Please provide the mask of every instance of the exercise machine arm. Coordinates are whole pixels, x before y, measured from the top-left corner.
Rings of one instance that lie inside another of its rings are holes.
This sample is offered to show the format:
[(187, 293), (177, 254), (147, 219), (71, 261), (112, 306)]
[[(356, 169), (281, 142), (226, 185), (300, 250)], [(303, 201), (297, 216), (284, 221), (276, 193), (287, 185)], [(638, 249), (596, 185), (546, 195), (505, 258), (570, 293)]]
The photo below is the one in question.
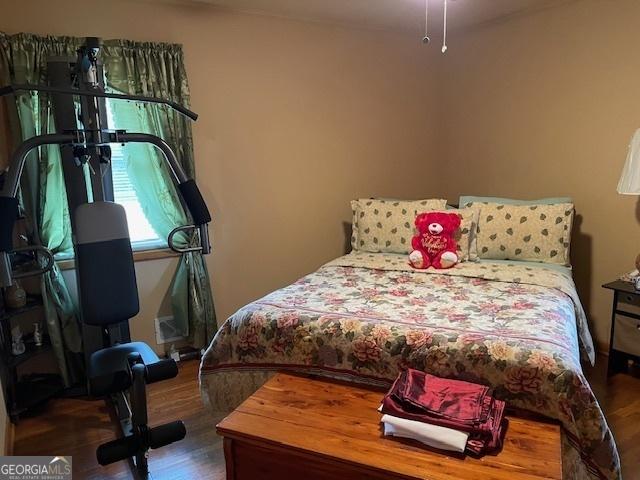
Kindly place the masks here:
[[(27, 156), (33, 150), (44, 145), (69, 145), (98, 146), (113, 143), (150, 143), (162, 152), (185, 203), (194, 221), (193, 225), (179, 227), (170, 234), (168, 241), (171, 248), (181, 253), (198, 250), (207, 255), (211, 250), (207, 226), (211, 219), (209, 211), (195, 182), (187, 176), (173, 151), (163, 139), (154, 135), (143, 133), (127, 133), (123, 131), (100, 131), (91, 137), (99, 138), (99, 143), (89, 143), (85, 137), (86, 131), (79, 130), (70, 133), (42, 135), (30, 138), (20, 144), (12, 156), (8, 169), (1, 178), (3, 181), (0, 193), (0, 286), (10, 286), (16, 275), (12, 275), (9, 254), (13, 251), (12, 242), (12, 235), (14, 224), (18, 214), (17, 192)], [(173, 245), (173, 234), (178, 230), (188, 230), (199, 229), (200, 246), (181, 250)], [(48, 269), (52, 266), (50, 251), (48, 253)]]
[(110, 93), (104, 92), (97, 90), (83, 90), (72, 88), (63, 88), (41, 85), (19, 84), (13, 84), (0, 88), (0, 97), (8, 95), (14, 95), (22, 91), (35, 91), (47, 93), (72, 95), (114, 99), (166, 105), (184, 115), (194, 121), (199, 117), (196, 113), (173, 101), (151, 97), (135, 95)]

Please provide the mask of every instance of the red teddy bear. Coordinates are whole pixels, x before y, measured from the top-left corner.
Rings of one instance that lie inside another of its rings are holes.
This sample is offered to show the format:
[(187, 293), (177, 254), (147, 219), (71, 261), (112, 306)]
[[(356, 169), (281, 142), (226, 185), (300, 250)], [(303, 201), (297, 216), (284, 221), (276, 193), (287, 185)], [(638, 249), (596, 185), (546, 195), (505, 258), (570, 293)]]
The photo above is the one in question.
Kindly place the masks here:
[(458, 262), (457, 249), (457, 243), (454, 237), (456, 231), (460, 226), (461, 221), (459, 215), (455, 213), (434, 212), (420, 213), (416, 218), (415, 223), (418, 232), (412, 239), (413, 250), (409, 256), (410, 265), (417, 269), (425, 269), (431, 266), (437, 269), (444, 269), (452, 267)]

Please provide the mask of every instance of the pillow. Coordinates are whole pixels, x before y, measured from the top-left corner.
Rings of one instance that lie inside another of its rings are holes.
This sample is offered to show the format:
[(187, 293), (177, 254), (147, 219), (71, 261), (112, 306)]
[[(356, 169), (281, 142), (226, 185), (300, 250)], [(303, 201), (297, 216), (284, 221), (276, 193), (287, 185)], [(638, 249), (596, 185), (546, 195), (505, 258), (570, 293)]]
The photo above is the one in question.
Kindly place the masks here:
[(459, 201), (459, 206), (463, 207), (471, 203), (496, 203), (508, 205), (540, 205), (566, 203), (574, 203), (570, 197), (552, 197), (535, 200), (524, 200), (495, 197), (467, 196), (460, 196)]
[(353, 250), (357, 251), (393, 253), (405, 254), (411, 252), (411, 239), (415, 232), (414, 222), (418, 211), (435, 210), (445, 209), (446, 200), (440, 199), (433, 199), (409, 201), (399, 200), (359, 199), (351, 202), (353, 213), (352, 237), (351, 241)]
[[(444, 210), (436, 210), (436, 212), (449, 213), (457, 213), (461, 219), (460, 227), (455, 237), (457, 244), (457, 253), (460, 263), (467, 261), (478, 261), (477, 242), (477, 227), (480, 214), (480, 208), (472, 207), (457, 209), (448, 207)], [(422, 210), (418, 210), (417, 214), (422, 213)]]
[[(501, 259), (533, 261), (569, 266), (569, 251), (574, 208), (572, 203), (526, 205), (515, 205), (496, 203), (483, 203), (478, 224), (477, 239), (479, 257), (483, 259)], [(466, 205), (476, 205), (474, 202)]]

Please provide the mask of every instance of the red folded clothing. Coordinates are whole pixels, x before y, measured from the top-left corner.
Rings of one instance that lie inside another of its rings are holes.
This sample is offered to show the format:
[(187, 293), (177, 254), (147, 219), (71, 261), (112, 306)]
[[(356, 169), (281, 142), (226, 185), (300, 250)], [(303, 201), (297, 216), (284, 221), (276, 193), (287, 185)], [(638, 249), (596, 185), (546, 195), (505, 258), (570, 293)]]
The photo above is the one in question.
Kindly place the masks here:
[(489, 395), (489, 388), (485, 386), (462, 381), (439, 378), (416, 370), (408, 369), (398, 377), (403, 379), (398, 384), (400, 398), (421, 411), (424, 410), (461, 423), (470, 424), (486, 419), (486, 400)]
[(469, 452), (479, 455), (500, 449), (502, 445), (502, 436), (505, 424), (504, 415), (504, 402), (493, 398), (488, 387), (467, 382), (436, 377), (413, 369), (408, 369), (401, 373), (383, 400), (382, 412), (394, 416), (460, 430), (470, 433), (467, 448)]

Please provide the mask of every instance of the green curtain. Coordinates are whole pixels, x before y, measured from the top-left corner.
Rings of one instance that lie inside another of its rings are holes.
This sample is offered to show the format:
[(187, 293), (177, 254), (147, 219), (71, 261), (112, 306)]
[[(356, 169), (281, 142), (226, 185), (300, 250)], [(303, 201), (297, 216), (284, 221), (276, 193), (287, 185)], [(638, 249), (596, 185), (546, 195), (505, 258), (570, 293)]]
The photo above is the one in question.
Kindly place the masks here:
[[(71, 251), (71, 231), (59, 147), (44, 147), (30, 154), (25, 169), (25, 180), (22, 184), (21, 195), (35, 222), (35, 239), (55, 253)], [(56, 267), (42, 277), (41, 286), (48, 332), (64, 383), (68, 386), (76, 382), (82, 376), (81, 357), (82, 348), (81, 331), (72, 300), (60, 270)], [(51, 56), (74, 56), (79, 43), (78, 39), (67, 37), (40, 37), (26, 34), (8, 35), (0, 33), (0, 80), (4, 83), (24, 83), (41, 84), (46, 83), (46, 61)], [(18, 124), (14, 126), (21, 139), (55, 131), (48, 97), (43, 94), (33, 93), (16, 96), (16, 104)]]
[[(173, 44), (135, 42), (122, 40), (110, 40), (105, 42), (102, 52), (107, 86), (117, 92), (163, 98), (189, 107), (189, 91), (181, 46)], [(150, 223), (159, 236), (166, 237), (173, 228), (190, 223), (189, 218), (171, 179), (171, 175), (161, 153), (149, 145), (127, 145), (129, 176)], [(182, 255), (172, 283), (172, 304), (174, 317), (181, 327), (191, 346), (200, 349), (205, 347), (212, 338), (217, 328), (212, 294), (206, 263), (201, 254), (190, 252)], [(144, 132), (151, 133), (164, 139), (176, 153), (177, 158), (187, 175), (193, 178), (195, 174), (193, 148), (190, 120), (166, 107), (149, 104), (140, 104), (138, 108), (140, 124)], [(198, 239), (183, 235), (175, 242), (182, 246), (193, 245)], [(119, 101), (113, 101), (114, 117), (118, 117)]]

